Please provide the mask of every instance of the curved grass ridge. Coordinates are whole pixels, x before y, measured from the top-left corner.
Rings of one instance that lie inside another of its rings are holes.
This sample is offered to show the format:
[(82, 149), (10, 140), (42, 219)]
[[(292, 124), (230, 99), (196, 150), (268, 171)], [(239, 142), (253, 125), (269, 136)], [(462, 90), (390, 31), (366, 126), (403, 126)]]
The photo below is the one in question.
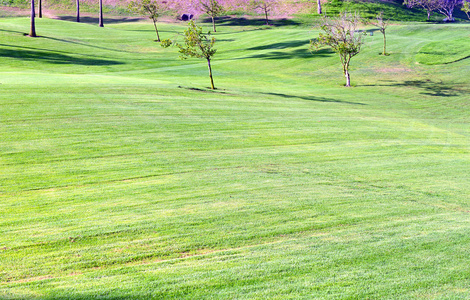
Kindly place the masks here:
[(416, 61), (421, 64), (430, 65), (448, 64), (462, 60), (470, 57), (470, 38), (459, 38), (461, 39), (446, 41), (445, 42), (439, 41), (431, 42), (425, 45), (421, 48), (416, 56)]

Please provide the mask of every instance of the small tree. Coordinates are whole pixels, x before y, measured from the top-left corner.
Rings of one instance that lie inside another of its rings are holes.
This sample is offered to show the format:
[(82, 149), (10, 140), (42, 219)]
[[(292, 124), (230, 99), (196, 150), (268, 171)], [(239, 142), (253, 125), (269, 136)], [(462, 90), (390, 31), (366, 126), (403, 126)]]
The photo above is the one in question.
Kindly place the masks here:
[(360, 21), (360, 18), (357, 13), (342, 12), (337, 20), (326, 17), (323, 18), (322, 24), (320, 27), (323, 33), (320, 33), (318, 39), (311, 41), (311, 48), (317, 50), (325, 46), (330, 47), (339, 55), (343, 68), (343, 72), (346, 79), (346, 87), (350, 87), (350, 80), (349, 67), (351, 58), (360, 52), (363, 42), (362, 38), (363, 34), (356, 31), (356, 29)]
[(164, 12), (168, 10), (168, 7), (163, 3), (159, 2), (155, 0), (136, 0), (130, 2), (128, 6), (130, 10), (139, 14), (147, 17), (153, 21), (154, 26), (157, 37), (157, 42), (160, 42), (159, 31), (158, 33), (157, 23), (158, 19)]
[(252, 0), (250, 4), (251, 4), (251, 6), (255, 11), (263, 13), (265, 17), (266, 25), (269, 25), (269, 22), (268, 15), (272, 10), (276, 4), (275, 0)]
[(423, 8), (427, 11), (428, 17), (428, 21), (434, 10), (440, 13), (445, 16), (447, 21), (452, 21), (454, 20), (453, 16), (453, 12), (455, 8), (459, 6), (462, 2), (462, 0), (405, 0), (404, 4), (410, 7), (419, 7)]
[(373, 25), (379, 28), (379, 30), (383, 35), (383, 51), (382, 55), (386, 55), (386, 28), (387, 28), (389, 24), (388, 19), (387, 21), (383, 19), (383, 15), (384, 13), (382, 10), (381, 12), (377, 14), (376, 19), (378, 21), (374, 22), (369, 22)]
[(461, 10), (466, 13), (468, 19), (470, 19), (470, 14), (469, 16), (470, 10), (470, 2), (468, 1), (464, 1), (462, 6)]
[(433, 13), (438, 10), (439, 2), (436, 0), (404, 0), (403, 4), (410, 8), (417, 7), (419, 7), (425, 9), (427, 13), (427, 20), (429, 21)]
[(219, 3), (217, 0), (202, 0), (200, 1), (201, 9), (202, 11), (211, 17), (213, 26), (213, 31), (216, 32), (215, 19), (217, 17), (223, 14), (224, 10), (224, 9)]
[(437, 11), (446, 17), (445, 20), (450, 22), (454, 21), (453, 14), (454, 9), (462, 4), (462, 0), (437, 0), (438, 4)]
[[(217, 51), (213, 47), (215, 43), (215, 38), (213, 37), (209, 39), (207, 36), (202, 33), (202, 28), (196, 25), (193, 20), (188, 23), (188, 28), (184, 32), (184, 46), (178, 43), (174, 43), (179, 49), (181, 59), (186, 59), (189, 57), (204, 58), (207, 60), (211, 85), (211, 89), (215, 89), (213, 79), (211, 67), (211, 60), (214, 55)], [(162, 40), (161, 46), (165, 48), (170, 46), (173, 42), (169, 40)]]

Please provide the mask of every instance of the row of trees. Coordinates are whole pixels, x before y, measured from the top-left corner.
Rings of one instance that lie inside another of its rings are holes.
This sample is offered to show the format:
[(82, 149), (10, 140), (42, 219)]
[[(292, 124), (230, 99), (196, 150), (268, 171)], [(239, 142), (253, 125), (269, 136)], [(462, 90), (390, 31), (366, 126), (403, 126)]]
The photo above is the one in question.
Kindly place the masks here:
[[(147, 17), (152, 20), (156, 33), (158, 42), (161, 41), (158, 31), (157, 22), (159, 17), (168, 13), (169, 11), (176, 10), (175, 5), (176, 2), (169, 1), (149, 0), (134, 0), (129, 3), (129, 10), (142, 16)], [(198, 11), (205, 14), (210, 17), (212, 22), (213, 32), (217, 31), (215, 20), (226, 12), (226, 10), (218, 0), (200, 0), (197, 6)], [(251, 0), (250, 4), (250, 8), (259, 13), (261, 13), (265, 16), (266, 25), (269, 25), (269, 15), (273, 9), (276, 3), (276, 0)]]
[[(363, 42), (364, 32), (357, 29), (362, 20), (357, 13), (344, 12), (337, 18), (323, 17), (320, 28), (322, 31), (317, 39), (311, 40), (310, 45), (312, 52), (316, 51), (324, 47), (328, 47), (338, 54), (341, 62), (346, 82), (345, 87), (351, 87), (349, 68), (351, 59), (360, 52)], [(203, 58), (207, 61), (211, 86), (211, 89), (215, 89), (212, 73), (211, 60), (216, 52), (214, 46), (215, 42), (215, 38), (210, 36), (210, 32), (206, 35), (202, 33), (202, 28), (196, 25), (194, 21), (190, 21), (187, 28), (184, 32), (184, 43), (180, 44), (179, 42), (168, 39), (162, 41), (161, 46), (165, 48), (175, 45), (179, 50), (181, 59), (185, 59), (189, 57)], [(376, 26), (383, 35), (383, 55), (386, 55), (386, 30), (389, 22), (383, 19), (383, 11), (376, 16), (376, 20), (368, 23)]]
[(453, 15), (456, 8), (461, 7), (462, 11), (466, 13), (468, 18), (470, 19), (469, 12), (470, 8), (470, 4), (469, 0), (404, 0), (405, 5), (410, 8), (417, 7), (426, 10), (427, 14), (427, 20), (429, 21), (434, 12), (437, 12), (445, 16), (445, 21), (453, 21), (454, 19)]
[[(157, 21), (159, 17), (173, 10), (181, 10), (184, 3), (191, 5), (193, 10), (208, 15), (212, 21), (213, 31), (216, 32), (215, 19), (225, 13), (224, 4), (223, 6), (222, 1), (228, 2), (225, 0), (186, 0), (182, 1), (178, 0), (132, 0), (129, 5), (130, 10), (143, 16), (150, 18), (153, 22), (157, 37), (157, 41), (160, 41), (157, 25)], [(453, 21), (453, 14), (455, 9), (460, 6), (470, 20), (470, 0), (404, 0), (404, 4), (411, 8), (418, 7), (426, 10), (428, 21), (435, 11), (436, 12), (443, 14), (447, 21)], [(269, 16), (279, 4), (279, 0), (239, 0), (238, 7), (247, 10), (251, 10), (264, 15), (266, 25), (269, 25)], [(36, 37), (34, 17), (35, 19), (34, 0), (31, 0), (31, 25), (30, 36)], [(103, 0), (99, 0), (99, 26), (103, 28)], [(80, 0), (76, 0), (76, 21), (80, 23)], [(39, 0), (38, 11), (38, 17), (42, 18), (42, 0)], [(322, 14), (321, 0), (317, 0), (317, 13)]]
[[(31, 0), (31, 12), (30, 17), (31, 21), (29, 37), (37, 37), (35, 22), (36, 13), (35, 12), (35, 1)], [(99, 19), (98, 23), (100, 27), (104, 27), (103, 14), (103, 0), (99, 0)], [(76, 21), (80, 23), (80, 0), (76, 0)], [(39, 0), (38, 7), (38, 17), (42, 19), (42, 0)]]

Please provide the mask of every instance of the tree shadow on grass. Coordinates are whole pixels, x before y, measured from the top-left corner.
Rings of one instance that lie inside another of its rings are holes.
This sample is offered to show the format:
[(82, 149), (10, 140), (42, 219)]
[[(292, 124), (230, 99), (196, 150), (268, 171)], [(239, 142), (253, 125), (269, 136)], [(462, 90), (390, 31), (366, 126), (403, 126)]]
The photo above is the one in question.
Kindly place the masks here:
[[(57, 52), (37, 50), (32, 50), (21, 47), (14, 47), (14, 49), (8, 49), (0, 48), (0, 57), (5, 57), (17, 59), (27, 61), (39, 61), (54, 64), (67, 64), (103, 66), (106, 65), (118, 65), (123, 63), (118, 61), (112, 60), (93, 58), (88, 57), (84, 58), (81, 58), (64, 54)], [(4, 45), (0, 44), (0, 46), (6, 46)]]
[(309, 38), (308, 40), (282, 42), (274, 43), (268, 45), (264, 45), (248, 48), (246, 49), (249, 50), (262, 50), (275, 49), (279, 49), (294, 48), (306, 45), (308, 45), (310, 42)]
[(423, 80), (411, 80), (400, 82), (391, 82), (388, 84), (380, 84), (368, 85), (371, 86), (383, 86), (406, 87), (415, 87), (419, 88), (423, 90), (420, 94), (433, 96), (440, 97), (451, 97), (458, 96), (467, 92), (461, 90), (457, 88), (453, 85), (444, 83), (441, 81), (433, 81), (429, 79)]
[(213, 89), (209, 88), (210, 87), (203, 89), (199, 88), (191, 87), (178, 86), (178, 88), (180, 88), (193, 91), (205, 92), (212, 93), (226, 94), (228, 93), (222, 90), (216, 89), (218, 88)]
[(88, 47), (100, 49), (117, 52), (123, 52), (132, 53), (132, 52), (121, 49), (117, 49), (102, 47), (88, 44), (75, 41), (50, 37), (44, 36), (40, 36), (43, 38), (53, 40), (55, 41), (69, 43), (83, 46)]
[(253, 58), (273, 60), (276, 59), (286, 59), (301, 58), (324, 57), (328, 57), (335, 53), (329, 49), (322, 49), (318, 51), (312, 52), (306, 48), (304, 49), (297, 49), (289, 51), (273, 51), (266, 53), (258, 54), (247, 57), (249, 58)]
[(293, 98), (311, 101), (323, 102), (336, 103), (348, 104), (355, 105), (365, 105), (367, 104), (356, 102), (343, 101), (339, 100), (321, 97), (309, 96), (305, 96), (291, 95), (279, 93), (262, 93), (260, 94), (271, 95), (276, 96), (284, 98)]
[(26, 34), (25, 32), (16, 31), (14, 30), (0, 29), (0, 31), (6, 32), (15, 33), (23, 35), (27, 35)]
[[(225, 16), (216, 18), (216, 26), (267, 26), (265, 18), (252, 18), (238, 17)], [(283, 18), (281, 19), (275, 19), (269, 20), (269, 26), (279, 27), (284, 26), (291, 26), (300, 25), (301, 23), (288, 19)], [(208, 23), (212, 23), (211, 18), (204, 18), (201, 22)]]
[[(109, 24), (116, 24), (128, 22), (137, 22), (142, 20), (142, 18), (136, 18), (123, 17), (119, 18), (105, 18), (103, 22), (104, 22), (104, 25)], [(95, 24), (99, 24), (99, 19), (100, 18), (96, 17), (82, 16), (84, 17), (80, 17), (80, 22), (78, 23)], [(76, 22), (76, 16), (59, 16), (55, 19), (66, 21), (71, 21)]]

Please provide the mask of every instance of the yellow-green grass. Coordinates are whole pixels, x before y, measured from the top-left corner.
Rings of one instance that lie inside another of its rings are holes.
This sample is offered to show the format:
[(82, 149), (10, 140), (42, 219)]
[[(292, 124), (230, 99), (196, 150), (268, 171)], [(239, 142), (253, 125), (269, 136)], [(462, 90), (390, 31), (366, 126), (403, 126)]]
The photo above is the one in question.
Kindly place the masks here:
[[(43, 19), (36, 24), (40, 38), (27, 38), (28, 19), (0, 19), (0, 113), (0, 299), (363, 299), (400, 299), (421, 298), (464, 299), (469, 297), (470, 191), (469, 60), (465, 59), (442, 65), (418, 65), (417, 56), (423, 45), (439, 41), (449, 45), (468, 36), (469, 25), (413, 25), (391, 26), (388, 35), (388, 56), (381, 56), (381, 35), (367, 36), (363, 52), (352, 60), (352, 89), (345, 89), (338, 57), (328, 50), (311, 55), (307, 42), (318, 34), (315, 30), (290, 26), (268, 29), (246, 26), (220, 26), (216, 35), (218, 52), (212, 63), (217, 90), (210, 91), (206, 62), (193, 59), (180, 62), (176, 48), (163, 49), (156, 44), (150, 23), (114, 23), (102, 28), (93, 25)], [(161, 38), (172, 38), (184, 30), (184, 24), (161, 24)]]

